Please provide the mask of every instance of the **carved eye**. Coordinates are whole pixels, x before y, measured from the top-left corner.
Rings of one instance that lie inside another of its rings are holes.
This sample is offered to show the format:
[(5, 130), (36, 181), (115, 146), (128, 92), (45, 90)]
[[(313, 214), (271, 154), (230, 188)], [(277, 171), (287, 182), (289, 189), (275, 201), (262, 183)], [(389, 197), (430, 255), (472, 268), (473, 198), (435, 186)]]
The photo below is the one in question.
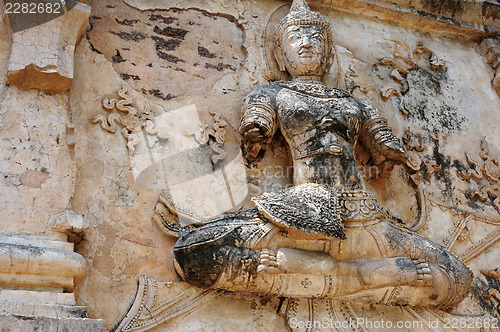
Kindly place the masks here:
[(313, 34), (312, 38), (313, 38), (319, 41), (324, 41), (325, 38), (324, 38), (323, 34), (319, 33), (314, 33), (316, 34)]

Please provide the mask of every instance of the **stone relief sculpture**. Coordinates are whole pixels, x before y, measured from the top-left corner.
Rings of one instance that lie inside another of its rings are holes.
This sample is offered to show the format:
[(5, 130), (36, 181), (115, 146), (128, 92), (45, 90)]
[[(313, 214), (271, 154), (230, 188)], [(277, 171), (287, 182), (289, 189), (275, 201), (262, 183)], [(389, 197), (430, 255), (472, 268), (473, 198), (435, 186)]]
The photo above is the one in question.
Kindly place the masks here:
[(477, 199), (483, 202), (485, 202), (491, 199), (493, 207), (500, 213), (500, 188), (498, 184), (500, 180), (500, 164), (497, 157), (491, 156), (489, 152), (488, 143), (485, 136), (481, 142), (479, 155), (483, 161), (483, 166), (479, 166), (479, 162), (474, 159), (471, 154), (466, 152), (465, 155), (467, 162), (470, 168), (467, 170), (458, 171), (459, 176), (465, 181), (471, 181), (471, 177), (476, 182), (484, 184), (480, 190), (473, 190), (469, 195), (469, 199)]
[(374, 164), (386, 171), (407, 160), (404, 150), (385, 119), (371, 106), (352, 97), (345, 91), (323, 85), (321, 80), (331, 58), (332, 40), (329, 24), (317, 13), (310, 10), (306, 2), (294, 0), (290, 10), (277, 29), (275, 55), (281, 71), (287, 71), (293, 79), (255, 88), (244, 100), (240, 129), (244, 155), (248, 162), (259, 162), (275, 132), (279, 129), (289, 145), (293, 160), (293, 187), (274, 193), (267, 193), (254, 198), (255, 208), (222, 215), (207, 224), (182, 234), (174, 248), (176, 270), (186, 282), (197, 287), (284, 297), (346, 299), (372, 303), (448, 308), (457, 304), (468, 294), (472, 280), (472, 273), (462, 261), (444, 248), (393, 222), (388, 211), (366, 190), (355, 163), (353, 150), (358, 141), (371, 153)]
[[(153, 121), (153, 115), (147, 103), (143, 110), (138, 110), (133, 104), (132, 98), (127, 94), (128, 90), (124, 85), (121, 90), (117, 92), (120, 100), (103, 98), (102, 102), (103, 108), (111, 114), (107, 115), (98, 114), (93, 120), (94, 125), (99, 123), (103, 129), (109, 132), (114, 133), (122, 126), (121, 133), (127, 141), (127, 147), (129, 152), (133, 154), (139, 141), (138, 134), (143, 129), (148, 135), (155, 135), (161, 139), (168, 139), (167, 135), (159, 130)], [(127, 114), (110, 113), (116, 110)]]

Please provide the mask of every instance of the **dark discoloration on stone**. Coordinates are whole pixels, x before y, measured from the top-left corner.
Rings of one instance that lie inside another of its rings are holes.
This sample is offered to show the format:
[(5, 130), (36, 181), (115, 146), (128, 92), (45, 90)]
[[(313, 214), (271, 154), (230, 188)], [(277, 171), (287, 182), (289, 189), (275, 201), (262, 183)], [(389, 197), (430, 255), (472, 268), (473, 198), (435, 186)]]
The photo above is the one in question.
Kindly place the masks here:
[(207, 248), (198, 248), (191, 250), (184, 250), (174, 251), (175, 259), (183, 269), (183, 273), (186, 281), (195, 286), (202, 288), (207, 288), (212, 286), (220, 277), (227, 262), (228, 261), (234, 262), (231, 269), (234, 275), (229, 276), (230, 279), (235, 279), (239, 276), (235, 272), (243, 269), (242, 265), (246, 262), (251, 261), (251, 267), (248, 273), (255, 276), (259, 260), (259, 256), (257, 251), (250, 249), (227, 246), (211, 246)]
[[(228, 263), (232, 264), (230, 275), (224, 276), (234, 280), (242, 270), (244, 263), (246, 272), (250, 275), (256, 275), (257, 267), (259, 263), (259, 253), (255, 250), (239, 247), (251, 233), (255, 231), (257, 226), (250, 220), (257, 216), (263, 218), (254, 208), (249, 210), (241, 211), (239, 216), (229, 213), (194, 231), (182, 235), (173, 249), (176, 261), (181, 268), (184, 275), (184, 280), (197, 287), (206, 288), (212, 286), (220, 277)], [(227, 222), (235, 218), (239, 219), (234, 222)]]
[(119, 51), (120, 50), (116, 50), (116, 52), (115, 56), (112, 57), (112, 61), (115, 63), (119, 63), (127, 61), (123, 59)]
[(452, 130), (464, 130), (468, 123), (467, 119), (459, 115), (456, 108), (447, 104), (443, 101), (437, 102), (437, 97), (442, 95), (442, 85), (447, 83), (446, 73), (436, 72), (430, 72), (421, 68), (417, 68), (408, 73), (407, 78), (408, 88), (402, 92), (408, 114), (408, 118), (422, 121), (427, 130), (434, 131), (448, 132)]
[(210, 58), (215, 58), (216, 56), (215, 54), (210, 52), (207, 48), (200, 46), (198, 46), (198, 54), (203, 57)]
[(40, 318), (39, 317), (31, 316), (15, 315), (11, 315), (17, 319), (21, 320), (26, 321), (36, 320)]
[[(459, 172), (466, 171), (470, 169), (471, 168), (466, 165), (466, 163), (456, 159), (450, 164), (450, 171), (452, 167), (453, 168), (455, 169), (455, 173), (459, 175)], [(484, 208), (484, 203), (479, 200), (469, 199), (468, 199), (464, 202), (473, 210), (483, 210)], [(465, 190), (464, 193), (465, 197), (470, 197), (470, 196), (474, 191), (474, 189), (468, 189), (470, 190)], [(471, 179), (470, 182), (471, 186), (474, 181), (474, 180)], [(453, 191), (456, 192), (455, 187), (453, 187)]]
[(127, 80), (131, 78), (134, 80), (140, 80), (140, 77), (136, 75), (127, 74), (125, 73), (121, 73), (120, 76), (122, 79)]
[(152, 14), (149, 15), (149, 20), (152, 21), (160, 22), (166, 24), (170, 24), (174, 22), (174, 21), (178, 21), (178, 18), (173, 17), (171, 16), (167, 16)]
[(487, 295), (487, 291), (490, 289), (495, 289), (500, 292), (500, 280), (495, 278), (486, 277), (484, 282), (482, 278), (475, 278), (474, 282), (471, 288), (471, 296), (478, 304), (481, 308), (490, 314), (498, 319), (500, 318), (497, 309), (498, 303), (492, 298)]
[(154, 32), (160, 35), (161, 35), (169, 37), (181, 39), (183, 40), (189, 31), (183, 29), (177, 28), (167, 27), (162, 29), (157, 26), (156, 25), (153, 29)]
[(205, 68), (215, 69), (218, 71), (222, 71), (225, 69), (229, 69), (233, 71), (237, 71), (236, 70), (232, 65), (220, 63), (217, 65), (213, 65), (209, 63), (206, 63), (205, 66)]
[(147, 90), (143, 89), (142, 91), (145, 95), (146, 93), (161, 99), (166, 100), (170, 100), (175, 98), (177, 97), (170, 94), (167, 94), (166, 96), (158, 89), (153, 89)]
[[(85, 36), (90, 46), (90, 49), (94, 52), (98, 54), (103, 54), (103, 53), (96, 49), (92, 43), (90, 39), (89, 33), (93, 30), (94, 26), (92, 19), (92, 16), (90, 21), (89, 19), (89, 27), (86, 31), (86, 32)], [(99, 19), (101, 18), (96, 18)]]
[(43, 248), (32, 246), (27, 246), (30, 254), (31, 255), (35, 257), (38, 257), (47, 252)]
[(468, 168), (465, 164), (460, 161), (461, 160), (455, 159), (451, 165), (453, 167), (458, 171), (456, 172), (462, 171), (466, 171)]
[(164, 52), (158, 51), (157, 50), (157, 54), (159, 58), (166, 60), (173, 63), (184, 62), (186, 62), (185, 61), (177, 57)]
[(124, 40), (130, 40), (136, 42), (138, 42), (146, 38), (147, 36), (140, 32), (138, 32), (134, 31), (129, 33), (125, 32), (120, 32), (108, 31), (111, 33), (119, 37)]
[(133, 20), (126, 19), (120, 20), (116, 18), (115, 17), (115, 21), (119, 24), (121, 25), (132, 26), (138, 22), (138, 20), (136, 19), (131, 19)]
[(438, 14), (455, 16), (456, 13), (461, 13), (464, 9), (463, 0), (423, 0), (422, 2), (425, 8), (430, 11), (434, 13), (438, 13)]
[(482, 11), (482, 16), (486, 19), (490, 19), (495, 18), (493, 19), (498, 20), (500, 17), (499, 11), (498, 9), (498, 5), (493, 3), (487, 2), (483, 2), (482, 8), (481, 13)]
[[(91, 31), (87, 37), (94, 51), (104, 55), (114, 67), (115, 71), (135, 89), (141, 92), (144, 88), (147, 94), (166, 101), (180, 95), (206, 93), (220, 77), (231, 71), (230, 66), (236, 69), (240, 67), (245, 56), (242, 46), (243, 29), (240, 25), (231, 23), (226, 15), (215, 14), (201, 15), (202, 10), (194, 9), (178, 10), (174, 9), (158, 11), (140, 11), (121, 2), (95, 4), (97, 9), (92, 14), (98, 13), (99, 19), (90, 19)], [(205, 44), (198, 39), (208, 30), (220, 31), (217, 37), (208, 37)], [(214, 68), (220, 62), (219, 70), (212, 68), (205, 69), (204, 64), (209, 61), (213, 61)], [(164, 80), (177, 82), (173, 86), (165, 87)], [(207, 51), (200, 50), (205, 57), (198, 55), (198, 46), (203, 46)], [(193, 86), (190, 82), (201, 79), (203, 83)], [(116, 9), (106, 9), (106, 5), (114, 5)], [(211, 19), (211, 15), (218, 16), (217, 21)], [(196, 62), (201, 64), (196, 68), (191, 65)], [(211, 43), (216, 38), (219, 45)], [(216, 55), (214, 59), (209, 58), (212, 54)], [(137, 67), (141, 68), (141, 72), (137, 72)], [(200, 58), (206, 61), (200, 62)]]
[(155, 42), (156, 46), (156, 50), (158, 51), (162, 50), (171, 51), (175, 50), (181, 43), (182, 41), (178, 39), (173, 39), (166, 40), (160, 37), (156, 36), (151, 36), (151, 37)]
[(436, 173), (435, 174), (436, 178), (444, 183), (444, 188), (442, 192), (445, 197), (453, 197), (453, 194), (457, 191), (456, 187), (452, 178), (451, 169), (451, 157), (442, 154), (439, 147), (441, 146), (436, 138), (432, 140), (434, 145), (432, 151), (433, 160), (439, 165), (441, 166), (441, 171)]

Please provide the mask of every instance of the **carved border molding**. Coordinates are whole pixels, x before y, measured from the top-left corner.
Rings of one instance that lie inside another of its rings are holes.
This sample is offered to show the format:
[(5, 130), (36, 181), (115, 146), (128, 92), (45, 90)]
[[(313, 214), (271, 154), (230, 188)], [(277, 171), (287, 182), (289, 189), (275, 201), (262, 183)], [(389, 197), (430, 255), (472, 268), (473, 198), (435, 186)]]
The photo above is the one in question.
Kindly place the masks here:
[(114, 331), (124, 332), (135, 331), (135, 332), (148, 331), (155, 327), (168, 322), (177, 317), (192, 311), (196, 308), (214, 299), (222, 293), (215, 290), (197, 288), (182, 282), (176, 282), (170, 281), (166, 282), (158, 281), (152, 278), (142, 275), (139, 280), (138, 290), (131, 308)]
[[(491, 23), (495, 21), (494, 14), (500, 10), (500, 5), (492, 1), (468, 1), (466, 5), (457, 0), (452, 6), (441, 6), (437, 9), (430, 10), (429, 6), (423, 1), (411, 1), (411, 8), (407, 7), (406, 1), (366, 0), (357, 0), (349, 1), (347, 6), (345, 1), (337, 0), (309, 0), (310, 6), (318, 6), (325, 7), (344, 12), (357, 14), (420, 30), (424, 29), (436, 32), (440, 32), (466, 39), (477, 40), (494, 35), (500, 35), (500, 26), (487, 24), (483, 24), (483, 22)], [(491, 13), (491, 17), (487, 17), (484, 13)]]

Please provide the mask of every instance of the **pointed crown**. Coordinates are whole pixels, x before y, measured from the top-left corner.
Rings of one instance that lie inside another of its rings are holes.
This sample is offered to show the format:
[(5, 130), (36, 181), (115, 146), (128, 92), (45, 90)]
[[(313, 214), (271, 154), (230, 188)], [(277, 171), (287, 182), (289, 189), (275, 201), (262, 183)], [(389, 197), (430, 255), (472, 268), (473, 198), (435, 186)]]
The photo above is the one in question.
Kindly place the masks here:
[(309, 6), (305, 0), (293, 0), (291, 7), (288, 14), (282, 19), (276, 31), (276, 42), (278, 46), (280, 46), (282, 37), (284, 32), (286, 28), (292, 25), (307, 26), (313, 25), (317, 25), (322, 26), (325, 30), (327, 35), (328, 49), (331, 50), (332, 42), (332, 35), (329, 22), (322, 16), (317, 12), (311, 11)]

